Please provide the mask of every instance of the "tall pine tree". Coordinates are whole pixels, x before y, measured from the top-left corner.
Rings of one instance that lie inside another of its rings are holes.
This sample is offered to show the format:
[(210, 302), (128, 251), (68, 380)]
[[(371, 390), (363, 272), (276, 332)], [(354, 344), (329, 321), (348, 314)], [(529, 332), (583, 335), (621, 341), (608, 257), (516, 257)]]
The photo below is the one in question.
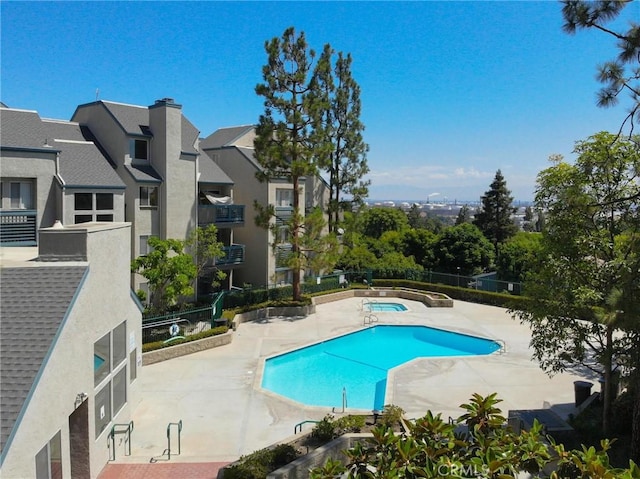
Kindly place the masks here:
[(512, 206), (513, 198), (510, 191), (507, 187), (506, 182), (500, 170), (498, 170), (489, 189), (481, 198), (482, 206), (475, 215), (473, 222), (494, 245), (497, 254), (498, 251), (498, 245), (504, 242), (517, 232), (517, 227), (513, 221), (512, 216), (518, 209)]
[(364, 126), (360, 120), (361, 109), (360, 88), (352, 75), (351, 69), (352, 59), (350, 54), (345, 55), (339, 51), (334, 66), (333, 61), (334, 51), (328, 43), (320, 56), (316, 69), (317, 92), (319, 92), (321, 101), (316, 102), (316, 113), (317, 129), (324, 138), (323, 144), (328, 146), (323, 170), (329, 174), (330, 196), (328, 207), (329, 231), (336, 231), (343, 211), (351, 209), (352, 204), (362, 204), (363, 200), (368, 194), (369, 181), (363, 181), (363, 177), (369, 172), (366, 156), (368, 147), (363, 138)]
[(326, 98), (320, 89), (316, 74), (312, 68), (315, 52), (308, 47), (304, 33), (296, 34), (294, 27), (287, 28), (281, 38), (276, 37), (264, 44), (269, 61), (263, 68), (264, 83), (256, 85), (256, 93), (264, 98), (264, 114), (260, 116), (254, 141), (255, 157), (263, 169), (256, 174), (259, 180), (285, 179), (292, 184), (292, 215), (281, 224), (273, 223), (274, 208), (270, 205), (260, 205), (257, 223), (270, 228), (276, 239), (279, 227), (288, 229), (287, 237), (291, 247), (291, 253), (286, 258), (287, 265), (292, 271), (293, 300), (301, 299), (301, 272), (312, 265), (321, 269), (323, 255), (328, 258), (335, 247), (332, 237), (324, 237), (319, 233), (322, 227), (313, 215), (313, 227), (309, 224), (310, 218), (305, 218), (304, 206), (300, 202), (305, 177), (318, 174), (319, 168), (326, 164), (328, 145), (318, 126), (317, 118), (326, 107)]

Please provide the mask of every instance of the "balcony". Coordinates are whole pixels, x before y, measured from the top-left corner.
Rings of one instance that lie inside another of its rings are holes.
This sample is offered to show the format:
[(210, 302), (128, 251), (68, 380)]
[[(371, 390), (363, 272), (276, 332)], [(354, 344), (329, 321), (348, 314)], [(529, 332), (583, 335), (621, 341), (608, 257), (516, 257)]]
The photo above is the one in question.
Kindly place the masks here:
[(293, 207), (287, 206), (275, 206), (275, 213), (276, 225), (281, 226), (290, 220), (293, 215)]
[(216, 258), (215, 265), (219, 267), (222, 266), (230, 266), (239, 265), (244, 263), (245, 249), (245, 245), (237, 244), (233, 244), (229, 246), (223, 247), (223, 251), (227, 254), (222, 258)]
[(36, 223), (37, 210), (14, 210), (10, 211), (2, 210), (0, 213), (0, 244), (3, 246), (37, 246), (37, 229)]
[(240, 226), (244, 225), (244, 205), (214, 205), (198, 205), (199, 225), (202, 226), (213, 224), (219, 227), (225, 227)]

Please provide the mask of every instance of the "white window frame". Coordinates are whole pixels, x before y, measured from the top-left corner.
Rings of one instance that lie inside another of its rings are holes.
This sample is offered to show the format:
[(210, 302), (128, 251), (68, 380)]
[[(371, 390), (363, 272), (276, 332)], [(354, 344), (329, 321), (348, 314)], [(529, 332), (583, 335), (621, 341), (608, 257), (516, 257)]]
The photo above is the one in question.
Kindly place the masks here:
[[(141, 208), (158, 208), (158, 186), (139, 186), (139, 202)], [(155, 189), (155, 204), (152, 203), (151, 199), (153, 195), (151, 194)], [(143, 189), (147, 191), (146, 198), (143, 201)]]
[[(33, 181), (19, 181), (9, 181), (9, 208), (13, 210), (28, 210), (33, 209)], [(18, 192), (14, 191), (17, 186)]]
[(277, 188), (276, 191), (276, 207), (289, 207), (293, 206), (293, 200), (294, 196), (293, 193), (293, 189), (289, 189)]

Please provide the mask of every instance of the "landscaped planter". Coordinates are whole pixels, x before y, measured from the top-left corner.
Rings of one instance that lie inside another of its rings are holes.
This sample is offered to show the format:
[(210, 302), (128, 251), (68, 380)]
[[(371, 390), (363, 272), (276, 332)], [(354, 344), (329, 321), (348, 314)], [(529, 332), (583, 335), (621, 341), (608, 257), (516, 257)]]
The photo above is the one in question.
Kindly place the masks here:
[(231, 343), (232, 339), (232, 331), (230, 330), (225, 333), (179, 344), (143, 353), (142, 356), (142, 364), (143, 366), (190, 354), (208, 349), (225, 345)]

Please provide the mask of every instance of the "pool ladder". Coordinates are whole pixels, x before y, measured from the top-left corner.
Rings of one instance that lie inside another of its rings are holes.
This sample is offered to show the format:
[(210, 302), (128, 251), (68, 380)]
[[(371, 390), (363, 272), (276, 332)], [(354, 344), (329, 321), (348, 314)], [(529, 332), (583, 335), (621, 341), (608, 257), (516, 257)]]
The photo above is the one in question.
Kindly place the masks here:
[(363, 319), (363, 325), (371, 324), (375, 322), (378, 322), (379, 320), (377, 316), (371, 313), (365, 313)]
[[(345, 411), (348, 406), (347, 400), (347, 396), (346, 387), (343, 387), (342, 392), (342, 409), (341, 413), (344, 413)], [(335, 407), (333, 407), (331, 411), (335, 413)]]

